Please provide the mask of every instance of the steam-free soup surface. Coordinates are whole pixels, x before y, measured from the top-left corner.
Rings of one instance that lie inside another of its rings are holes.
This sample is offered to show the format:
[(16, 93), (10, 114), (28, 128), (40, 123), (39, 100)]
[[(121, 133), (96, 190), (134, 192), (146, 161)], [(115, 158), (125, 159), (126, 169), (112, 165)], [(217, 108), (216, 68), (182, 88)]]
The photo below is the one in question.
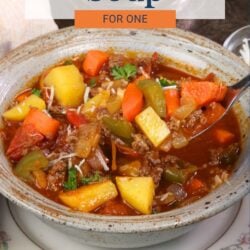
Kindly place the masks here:
[(3, 113), (4, 125), (2, 133), (7, 155), (13, 167), (14, 174), (43, 195), (74, 210), (109, 215), (133, 215), (159, 213), (187, 205), (201, 198), (223, 183), (228, 181), (240, 152), (240, 133), (236, 117), (232, 111), (206, 133), (193, 140), (189, 140), (193, 135), (213, 122), (224, 112), (223, 101), (227, 93), (227, 86), (217, 79), (213, 72), (204, 80), (168, 67), (164, 58), (157, 53), (142, 56), (136, 53), (117, 53), (113, 51), (90, 50), (85, 54), (65, 60), (43, 72), (33, 86), (18, 93), (7, 110)]

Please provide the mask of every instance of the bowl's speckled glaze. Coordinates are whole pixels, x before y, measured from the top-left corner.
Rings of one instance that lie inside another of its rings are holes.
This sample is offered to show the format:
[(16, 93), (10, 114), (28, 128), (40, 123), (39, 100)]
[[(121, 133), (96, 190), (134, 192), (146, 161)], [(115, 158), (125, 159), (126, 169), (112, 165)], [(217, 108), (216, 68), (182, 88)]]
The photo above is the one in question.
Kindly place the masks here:
[[(148, 246), (169, 240), (182, 234), (191, 229), (193, 225), (227, 208), (246, 194), (249, 190), (250, 174), (249, 170), (250, 160), (250, 125), (249, 121), (250, 111), (250, 97), (249, 92), (241, 98), (241, 105), (236, 106), (235, 110), (238, 114), (242, 132), (243, 144), (243, 151), (237, 163), (237, 169), (230, 179), (230, 185), (224, 184), (213, 192), (191, 205), (164, 213), (144, 216), (126, 217), (118, 217), (104, 216), (74, 212), (63, 206), (50, 201), (26, 185), (13, 175), (2, 146), (0, 152), (0, 192), (13, 202), (27, 209), (60, 230), (62, 230), (76, 239), (85, 243), (98, 246), (123, 248)], [(205, 75), (209, 72), (213, 72), (220, 78), (230, 85), (248, 73), (250, 69), (238, 58), (217, 44), (195, 34), (176, 29), (162, 30), (99, 30), (93, 29), (89, 30), (69, 28), (43, 36), (24, 45), (13, 51), (0, 61), (0, 115), (16, 93), (22, 88), (23, 84), (49, 66), (67, 57), (81, 53), (93, 48), (98, 49), (106, 49), (111, 47), (118, 50), (133, 50), (152, 53), (156, 51), (166, 56), (170, 65), (177, 66), (183, 70), (190, 70), (200, 75)]]

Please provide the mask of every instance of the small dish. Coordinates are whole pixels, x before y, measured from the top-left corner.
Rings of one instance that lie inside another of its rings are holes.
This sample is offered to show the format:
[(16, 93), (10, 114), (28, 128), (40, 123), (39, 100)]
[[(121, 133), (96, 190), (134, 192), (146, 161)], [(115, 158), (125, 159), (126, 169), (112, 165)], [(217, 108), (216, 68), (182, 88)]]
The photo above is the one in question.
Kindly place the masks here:
[(247, 39), (249, 44), (250, 42), (250, 25), (247, 25), (237, 30), (230, 35), (225, 41), (223, 45), (223, 46), (237, 55), (240, 56), (240, 51), (242, 47), (243, 43), (243, 39)]

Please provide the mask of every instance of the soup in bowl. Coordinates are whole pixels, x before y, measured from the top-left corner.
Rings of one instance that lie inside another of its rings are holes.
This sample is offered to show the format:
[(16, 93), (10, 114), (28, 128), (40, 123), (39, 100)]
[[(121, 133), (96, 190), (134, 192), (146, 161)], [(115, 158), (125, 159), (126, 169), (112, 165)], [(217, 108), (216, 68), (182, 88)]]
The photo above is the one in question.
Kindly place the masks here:
[[(1, 184), (3, 194), (39, 215), (58, 223), (53, 225), (90, 244), (111, 247), (133, 247), (155, 244), (177, 236), (189, 230), (188, 226), (218, 212), (227, 207), (246, 193), (249, 187), (247, 165), (249, 161), (247, 154), (249, 140), (248, 135), (249, 128), (246, 107), (250, 107), (248, 97), (216, 125), (202, 136), (192, 139), (194, 135), (217, 119), (224, 112), (223, 101), (227, 93), (227, 86), (243, 76), (247, 73), (247, 67), (235, 57), (213, 43), (194, 35), (177, 30), (163, 31), (107, 31), (65, 29), (34, 41), (13, 52), (2, 62), (1, 80), (5, 82), (5, 91), (2, 100), (2, 110), (3, 126), (1, 133), (3, 140)], [(9, 62), (15, 62), (13, 68), (9, 68)], [(87, 37), (92, 39), (90, 44), (85, 41)], [(130, 41), (123, 42), (125, 37), (129, 37)], [(39, 54), (36, 47), (40, 47)]]

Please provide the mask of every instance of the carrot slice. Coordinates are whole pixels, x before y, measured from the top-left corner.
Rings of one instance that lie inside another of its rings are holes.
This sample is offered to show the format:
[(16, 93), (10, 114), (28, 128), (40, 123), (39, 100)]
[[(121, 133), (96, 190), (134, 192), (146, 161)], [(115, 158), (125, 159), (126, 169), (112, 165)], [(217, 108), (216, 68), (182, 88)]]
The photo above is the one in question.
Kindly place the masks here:
[(193, 98), (197, 104), (199, 106), (203, 106), (208, 104), (214, 101), (222, 101), (225, 96), (227, 87), (222, 85), (214, 82), (206, 81), (183, 81), (181, 85), (181, 96), (185, 98)]
[(221, 144), (225, 144), (231, 142), (233, 140), (234, 136), (234, 134), (226, 130), (222, 129), (216, 129), (214, 132), (215, 137), (217, 141)]
[(90, 50), (87, 54), (85, 59), (83, 62), (83, 68), (84, 72), (88, 74), (90, 76), (94, 76), (98, 75), (99, 72), (104, 63), (107, 62), (109, 56), (108, 55), (108, 54), (102, 51), (96, 50)]
[(133, 83), (131, 83), (127, 86), (122, 103), (122, 108), (123, 116), (126, 120), (131, 121), (133, 121), (136, 116), (136, 115), (140, 113), (143, 107), (143, 94), (141, 90)]
[(170, 116), (179, 108), (180, 104), (180, 98), (179, 91), (176, 89), (170, 89), (165, 91), (165, 98), (166, 102), (167, 112), (168, 117)]
[(49, 139), (53, 139), (56, 134), (58, 130), (60, 125), (59, 121), (56, 120), (48, 116), (48, 115), (41, 111), (37, 109), (32, 108), (25, 119), (23, 123), (24, 125), (29, 124), (34, 126), (36, 130), (40, 132), (42, 134)]

